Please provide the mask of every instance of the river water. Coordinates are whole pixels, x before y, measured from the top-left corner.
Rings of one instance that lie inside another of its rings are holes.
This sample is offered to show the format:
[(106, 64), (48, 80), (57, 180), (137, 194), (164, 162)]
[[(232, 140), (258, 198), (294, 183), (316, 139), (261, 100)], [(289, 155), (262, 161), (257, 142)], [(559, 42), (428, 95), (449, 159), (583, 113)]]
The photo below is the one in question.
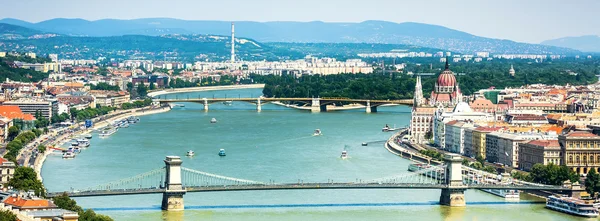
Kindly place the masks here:
[[(204, 112), (202, 104), (189, 103), (165, 113), (140, 117), (140, 123), (122, 129), (107, 139), (99, 139), (95, 133), (90, 146), (74, 159), (64, 160), (58, 155), (49, 156), (42, 170), (45, 185), (50, 192), (84, 188), (129, 177), (164, 166), (163, 159), (168, 155), (181, 155), (184, 167), (226, 176), (265, 182), (295, 183), (299, 180), (306, 182), (353, 182), (357, 180), (368, 180), (406, 173), (409, 162), (390, 153), (383, 147), (383, 141), (388, 139), (391, 133), (382, 133), (381, 128), (386, 124), (401, 126), (408, 124), (410, 117), (410, 108), (405, 106), (381, 107), (377, 113), (366, 114), (363, 110), (336, 112), (312, 113), (269, 104), (263, 106), (262, 112), (257, 112), (252, 104), (235, 102), (230, 107), (219, 103), (211, 105), (209, 112)], [(78, 204), (85, 208), (92, 208), (117, 220), (368, 220), (546, 220), (579, 220), (579, 218), (544, 209), (539, 199), (522, 195), (522, 201), (518, 204), (505, 203), (503, 199), (475, 190), (466, 191), (468, 206), (464, 208), (450, 208), (438, 205), (440, 190), (284, 190), (278, 191), (223, 192), (207, 193), (188, 193), (184, 196), (186, 208), (185, 212), (164, 212), (160, 210), (161, 194), (76, 198)], [(245, 89), (232, 91), (213, 91), (166, 95), (170, 97), (247, 97), (260, 95), (260, 89)], [(220, 157), (216, 154), (221, 147), (227, 150), (227, 157)], [(195, 150), (196, 156), (192, 158), (185, 157), (186, 150)], [(338, 157), (345, 148), (350, 158), (343, 160)], [(311, 136), (315, 128), (322, 129), (323, 136)], [(215, 124), (208, 123), (213, 117), (219, 121)], [(373, 142), (366, 146), (360, 146), (364, 142)]]

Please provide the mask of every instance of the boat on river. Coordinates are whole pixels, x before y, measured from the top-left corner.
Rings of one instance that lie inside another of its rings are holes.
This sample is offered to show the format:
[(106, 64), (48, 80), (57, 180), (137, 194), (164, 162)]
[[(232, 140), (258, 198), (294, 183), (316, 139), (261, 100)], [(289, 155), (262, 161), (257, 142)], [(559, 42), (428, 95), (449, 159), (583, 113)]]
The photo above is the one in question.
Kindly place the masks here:
[(92, 137), (92, 134), (87, 134), (83, 136), (85, 137), (84, 138), (88, 139), (88, 140), (92, 139), (93, 135)]
[(212, 118), (210, 121), (210, 123), (217, 123), (217, 119), (216, 118)]
[(187, 150), (186, 156), (187, 156), (191, 157), (195, 155), (194, 151), (193, 150), (189, 150), (188, 152)]
[(117, 132), (118, 129), (115, 127), (109, 127), (111, 126), (107, 127), (101, 130), (100, 134), (100, 138), (106, 138), (113, 134)]
[(482, 189), (482, 191), (489, 193), (493, 195), (501, 197), (508, 201), (519, 201), (520, 199), (520, 191), (518, 190), (514, 190), (494, 189)]
[(348, 158), (347, 151), (345, 150), (343, 151), (342, 152), (340, 157), (343, 159), (347, 159)]
[(65, 152), (64, 154), (63, 152), (62, 158), (69, 159), (75, 158), (76, 155), (72, 152)]
[(570, 197), (556, 196), (552, 195), (547, 198), (546, 207), (547, 208), (557, 211), (569, 214), (574, 215), (592, 218), (598, 217), (599, 213), (597, 208), (595, 208), (593, 203), (589, 202), (587, 200)]
[(315, 129), (314, 134), (313, 132), (313, 136), (321, 136), (322, 134), (321, 130), (319, 129)]
[(79, 146), (84, 147), (89, 147), (90, 145), (90, 144), (89, 140), (85, 139), (77, 139), (76, 142), (77, 142)]
[(223, 104), (229, 106), (231, 106), (233, 102), (234, 101), (224, 101)]
[(389, 127), (387, 124), (382, 128), (382, 132), (389, 132), (398, 130), (399, 129), (395, 127), (395, 124), (393, 128)]
[(225, 150), (224, 149), (220, 149), (219, 153), (217, 154), (220, 156), (226, 156)]

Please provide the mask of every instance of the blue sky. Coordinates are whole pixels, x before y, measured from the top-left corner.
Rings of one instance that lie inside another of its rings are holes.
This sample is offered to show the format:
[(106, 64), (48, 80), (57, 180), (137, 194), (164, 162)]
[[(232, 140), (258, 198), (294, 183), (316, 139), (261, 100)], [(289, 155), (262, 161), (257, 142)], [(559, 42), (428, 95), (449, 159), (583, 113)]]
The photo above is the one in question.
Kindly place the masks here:
[(568, 36), (593, 35), (600, 35), (600, 18), (595, 14), (600, 13), (600, 0), (416, 0), (412, 1), (400, 0), (192, 0), (3, 0), (0, 4), (0, 18), (14, 18), (34, 22), (55, 18), (81, 18), (89, 20), (95, 20), (107, 18), (126, 19), (158, 17), (166, 17), (190, 20), (263, 21), (301, 21), (358, 22), (369, 20), (382, 20), (394, 22), (417, 22), (440, 25), (481, 36), (513, 40), (523, 42), (538, 43), (544, 40)]

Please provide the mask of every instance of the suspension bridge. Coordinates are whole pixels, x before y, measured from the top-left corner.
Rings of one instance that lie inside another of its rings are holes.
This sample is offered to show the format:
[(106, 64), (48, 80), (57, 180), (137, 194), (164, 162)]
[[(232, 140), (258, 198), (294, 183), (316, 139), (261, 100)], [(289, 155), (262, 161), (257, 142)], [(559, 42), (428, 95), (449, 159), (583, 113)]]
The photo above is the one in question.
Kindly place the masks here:
[(256, 105), (257, 111), (261, 111), (264, 104), (274, 102), (293, 102), (305, 104), (311, 112), (316, 112), (327, 111), (327, 105), (338, 103), (346, 103), (359, 104), (363, 105), (366, 113), (377, 112), (377, 107), (384, 105), (389, 105), (393, 104), (400, 105), (413, 105), (413, 99), (393, 100), (375, 100), (361, 99), (339, 98), (265, 98), (267, 97), (251, 98), (234, 97), (226, 98), (205, 98), (197, 97), (197, 98), (186, 96), (188, 97), (181, 97), (170, 98), (158, 96), (153, 99), (161, 104), (179, 102), (188, 102), (203, 103), (205, 112), (209, 110), (209, 105), (213, 103), (222, 102), (248, 102)]
[(287, 190), (327, 189), (441, 189), (440, 204), (450, 206), (466, 206), (464, 192), (468, 189), (496, 189), (519, 190), (541, 190), (568, 193), (572, 192), (572, 188), (568, 186), (555, 186), (524, 182), (505, 176), (501, 177), (497, 175), (488, 173), (463, 166), (461, 157), (455, 154), (445, 155), (444, 165), (423, 167), (413, 173), (404, 173), (399, 175), (376, 179), (352, 182), (334, 182), (306, 183), (299, 181), (295, 183), (286, 183), (262, 182), (223, 176), (183, 167), (181, 167), (182, 162), (179, 156), (167, 156), (164, 161), (166, 166), (131, 177), (83, 189), (60, 192), (48, 193), (49, 198), (67, 193), (70, 197), (81, 197), (147, 194), (163, 194), (162, 210), (184, 210), (183, 196), (188, 192), (254, 191)]

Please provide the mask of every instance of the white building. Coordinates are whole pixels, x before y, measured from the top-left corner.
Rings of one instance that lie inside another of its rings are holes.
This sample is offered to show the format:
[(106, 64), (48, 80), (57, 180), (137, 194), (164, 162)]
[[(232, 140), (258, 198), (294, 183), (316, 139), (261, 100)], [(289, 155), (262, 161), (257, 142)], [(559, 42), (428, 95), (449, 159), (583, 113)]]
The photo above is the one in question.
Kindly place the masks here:
[(496, 132), (492, 132), (486, 135), (486, 161), (494, 163), (498, 163), (516, 168), (518, 168), (519, 144), (532, 140), (554, 140), (558, 139), (558, 135), (554, 132), (542, 133), (510, 133)]

